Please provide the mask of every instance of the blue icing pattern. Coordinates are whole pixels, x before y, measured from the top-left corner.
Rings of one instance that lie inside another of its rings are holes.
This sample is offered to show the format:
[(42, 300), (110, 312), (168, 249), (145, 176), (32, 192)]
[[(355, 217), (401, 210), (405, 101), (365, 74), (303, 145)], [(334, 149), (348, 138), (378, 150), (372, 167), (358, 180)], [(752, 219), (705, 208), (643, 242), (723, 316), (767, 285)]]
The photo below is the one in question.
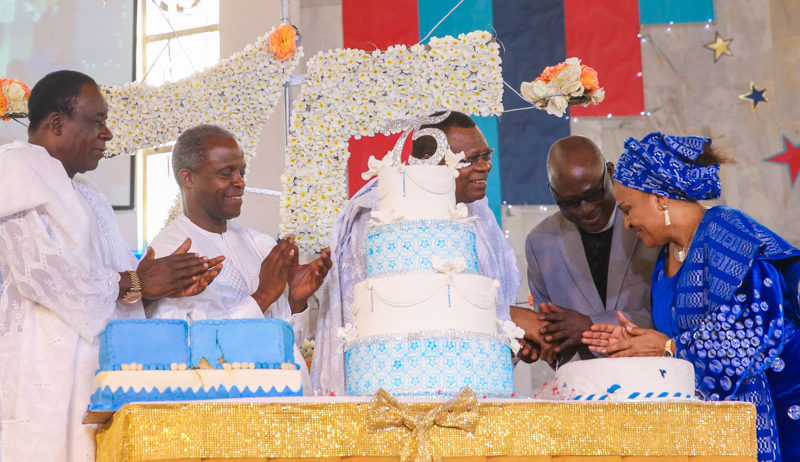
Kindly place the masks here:
[(287, 322), (279, 319), (230, 319), (226, 320), (211, 320), (195, 321), (190, 328), (190, 368), (198, 365), (203, 357), (219, 370), (223, 367), (219, 360), (224, 356), (225, 362), (252, 362), (262, 366), (266, 364), (279, 368), (281, 363), (294, 363), (294, 336), (292, 328)]
[(99, 358), (100, 370), (107, 371), (120, 370), (121, 365), (134, 363), (141, 364), (145, 370), (169, 370), (172, 363), (189, 364), (188, 335), (188, 324), (182, 320), (160, 319), (126, 319), (109, 321), (104, 331), (99, 334)]
[(229, 389), (213, 387), (207, 390), (200, 389), (196, 391), (190, 389), (186, 390), (166, 388), (162, 392), (155, 388), (150, 391), (142, 390), (137, 392), (131, 389), (125, 390), (119, 388), (113, 391), (108, 386), (97, 390), (91, 395), (89, 409), (91, 411), (116, 411), (126, 403), (148, 401), (178, 401), (262, 397), (302, 396), (302, 388), (295, 392), (288, 387), (278, 391), (275, 387), (264, 390), (261, 386), (254, 390), (247, 388), (240, 390), (235, 386)]
[(416, 220), (380, 225), (368, 230), (366, 236), (366, 277), (371, 277), (412, 272), (435, 272), (431, 264), (431, 258), (435, 256), (447, 261), (460, 257), (464, 258), (466, 265), (465, 273), (478, 274), (478, 266), (474, 226), (468, 223), (451, 220)]
[(444, 397), (453, 396), (469, 385), (478, 396), (497, 397), (509, 397), (513, 391), (513, 373), (510, 348), (501, 342), (486, 340), (455, 340), (449, 336), (432, 336), (427, 337), (417, 336), (409, 340), (375, 340), (363, 339), (345, 348), (345, 366), (346, 388), (349, 395), (373, 395), (380, 387), (397, 396)]

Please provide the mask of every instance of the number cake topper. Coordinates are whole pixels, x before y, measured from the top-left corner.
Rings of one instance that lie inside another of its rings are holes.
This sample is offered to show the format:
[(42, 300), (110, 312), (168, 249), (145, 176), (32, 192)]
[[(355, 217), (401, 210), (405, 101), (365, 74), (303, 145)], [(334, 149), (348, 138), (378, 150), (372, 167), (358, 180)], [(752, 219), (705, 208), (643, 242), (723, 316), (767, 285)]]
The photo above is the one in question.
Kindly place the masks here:
[(425, 125), (435, 125), (447, 119), (450, 115), (450, 111), (446, 111), (440, 115), (436, 116), (408, 119), (393, 120), (387, 123), (390, 131), (396, 131), (403, 130), (403, 134), (400, 137), (392, 150), (392, 161), (391, 165), (395, 167), (401, 165), (401, 154), (405, 143), (410, 133), (413, 131), (412, 141), (424, 136), (429, 136), (433, 137), (436, 143), (436, 150), (430, 158), (424, 159), (418, 159), (412, 156), (408, 160), (409, 165), (438, 165), (449, 150), (449, 145), (446, 135), (442, 130), (433, 127), (419, 128)]

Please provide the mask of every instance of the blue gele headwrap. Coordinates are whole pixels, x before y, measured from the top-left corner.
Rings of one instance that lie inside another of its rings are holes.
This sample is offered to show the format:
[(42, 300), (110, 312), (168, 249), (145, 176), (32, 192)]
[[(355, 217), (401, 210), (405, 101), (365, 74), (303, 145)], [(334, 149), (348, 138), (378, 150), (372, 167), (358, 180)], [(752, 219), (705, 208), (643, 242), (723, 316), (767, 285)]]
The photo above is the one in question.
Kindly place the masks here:
[(646, 136), (640, 141), (630, 137), (625, 140), (625, 150), (622, 154), (615, 170), (614, 179), (621, 184), (630, 188), (679, 200), (707, 200), (720, 198), (721, 184), (719, 176), (719, 165), (699, 166), (692, 164), (703, 151), (705, 144), (712, 142), (709, 138), (689, 136), (685, 137), (668, 136), (657, 131)]

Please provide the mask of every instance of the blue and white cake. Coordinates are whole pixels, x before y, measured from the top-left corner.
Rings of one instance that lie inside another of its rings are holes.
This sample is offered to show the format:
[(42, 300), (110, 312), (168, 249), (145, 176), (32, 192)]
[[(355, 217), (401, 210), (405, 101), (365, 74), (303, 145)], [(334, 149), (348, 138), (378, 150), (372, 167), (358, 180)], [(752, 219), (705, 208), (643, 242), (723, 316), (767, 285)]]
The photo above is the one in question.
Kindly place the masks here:
[(366, 279), (355, 285), (351, 309), (355, 323), (343, 328), (346, 390), (349, 395), (372, 395), (381, 387), (396, 396), (446, 397), (454, 395), (469, 386), (478, 396), (509, 397), (513, 390), (512, 356), (509, 338), (499, 332), (496, 314), (497, 281), (478, 275), (475, 228), (468, 217), (466, 207), (455, 202), (455, 180), (459, 158), (448, 151), (446, 165), (403, 165), (391, 160), (391, 151), (383, 161), (370, 160), (371, 172), (378, 175), (379, 209), (372, 212), (373, 219), (365, 237)]
[(534, 398), (587, 401), (661, 400), (665, 399), (676, 400), (692, 399), (695, 395), (695, 378), (693, 365), (689, 362), (681, 359), (666, 357), (626, 357), (624, 358), (600, 358), (570, 362), (558, 368), (553, 379), (543, 385), (540, 393)]
[(111, 320), (100, 337), (99, 368), (95, 376), (89, 411), (117, 410), (125, 403), (145, 401), (172, 401), (279, 396), (302, 396), (300, 367), (294, 361), (292, 327), (284, 321), (276, 319), (243, 319), (194, 322), (190, 329), (184, 320), (153, 319)]

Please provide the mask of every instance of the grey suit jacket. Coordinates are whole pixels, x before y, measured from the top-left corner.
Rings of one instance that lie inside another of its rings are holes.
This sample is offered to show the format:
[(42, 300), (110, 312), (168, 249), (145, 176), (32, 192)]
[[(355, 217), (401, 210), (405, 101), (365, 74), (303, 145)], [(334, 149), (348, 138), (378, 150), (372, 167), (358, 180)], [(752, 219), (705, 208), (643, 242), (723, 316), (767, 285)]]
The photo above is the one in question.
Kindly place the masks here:
[[(526, 239), (526, 253), (529, 285), (536, 309), (540, 303), (549, 301), (559, 306), (577, 311), (590, 317), (594, 323), (617, 323), (616, 310), (622, 311), (635, 323), (641, 327), (652, 328), (650, 288), (653, 269), (659, 248), (649, 248), (632, 232), (625, 229), (623, 214), (617, 208), (610, 252), (606, 299), (604, 303), (595, 287), (577, 226), (567, 220), (560, 211), (548, 217), (531, 230)], [(578, 352), (582, 359), (595, 357), (584, 345)]]

